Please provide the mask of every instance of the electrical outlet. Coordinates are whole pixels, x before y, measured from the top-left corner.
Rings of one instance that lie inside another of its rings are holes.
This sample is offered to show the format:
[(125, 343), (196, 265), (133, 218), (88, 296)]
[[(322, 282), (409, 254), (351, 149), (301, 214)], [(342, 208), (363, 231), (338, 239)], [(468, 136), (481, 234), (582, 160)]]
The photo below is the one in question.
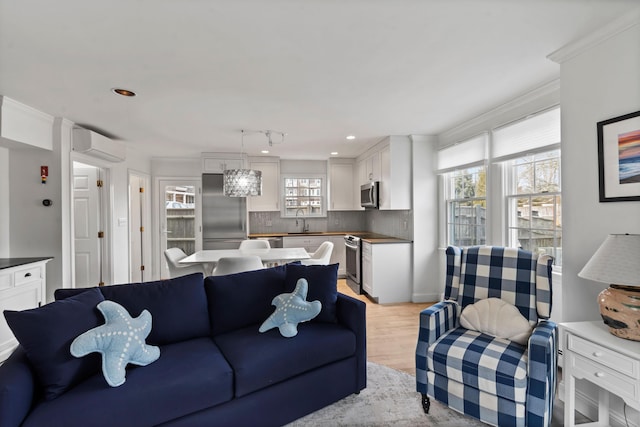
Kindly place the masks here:
[(408, 228), (408, 223), (405, 219), (405, 221), (403, 221), (403, 226), (404, 230), (407, 230)]

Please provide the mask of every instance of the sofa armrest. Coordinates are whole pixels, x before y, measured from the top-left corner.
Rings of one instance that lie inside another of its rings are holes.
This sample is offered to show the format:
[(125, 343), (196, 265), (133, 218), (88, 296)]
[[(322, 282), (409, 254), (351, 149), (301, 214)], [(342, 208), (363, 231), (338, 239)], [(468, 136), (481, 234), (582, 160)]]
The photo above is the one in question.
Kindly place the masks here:
[(526, 417), (528, 426), (550, 426), (557, 381), (557, 348), (558, 340), (556, 323), (549, 320), (544, 320), (539, 322), (530, 336), (528, 344), (528, 352), (529, 356), (528, 371), (527, 401), (526, 405), (527, 411)]
[(420, 314), (419, 325), (419, 334), (415, 354), (416, 371), (417, 391), (426, 394), (427, 351), (430, 345), (436, 341), (439, 337), (448, 331), (458, 326), (459, 310), (459, 305), (454, 300), (445, 300), (425, 309)]
[(367, 367), (366, 348), (366, 303), (346, 295), (338, 293), (336, 308), (338, 321), (342, 325), (354, 332), (356, 336), (356, 352), (358, 376), (357, 390), (360, 391), (366, 387), (366, 371)]
[(32, 372), (30, 365), (22, 348), (18, 347), (13, 353), (0, 367), (0, 426), (5, 427), (17, 427), (21, 425), (31, 408), (36, 390), (36, 380)]

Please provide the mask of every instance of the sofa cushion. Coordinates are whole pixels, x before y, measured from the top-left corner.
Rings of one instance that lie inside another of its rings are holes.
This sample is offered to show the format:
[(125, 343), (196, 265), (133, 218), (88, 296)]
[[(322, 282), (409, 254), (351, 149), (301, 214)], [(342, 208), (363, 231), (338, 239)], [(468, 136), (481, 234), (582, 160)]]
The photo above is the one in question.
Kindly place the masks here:
[(300, 325), (296, 339), (284, 339), (276, 329), (260, 334), (256, 325), (216, 336), (214, 339), (235, 373), (235, 396), (239, 397), (319, 367), (355, 355), (356, 337), (352, 331), (337, 324), (308, 322)]
[[(203, 276), (200, 272), (188, 275), (171, 279), (151, 282), (105, 286), (99, 288), (105, 298), (121, 305), (129, 312), (132, 317), (138, 317), (145, 308), (153, 314), (153, 327), (147, 341), (151, 345), (160, 345), (172, 343), (195, 338), (210, 336), (209, 320), (206, 296), (203, 284)], [(82, 290), (74, 289), (60, 289), (55, 292), (56, 299), (61, 299), (68, 295)]]
[(159, 347), (146, 345), (145, 340), (151, 331), (152, 321), (151, 315), (146, 309), (136, 318), (132, 318), (124, 308), (115, 302), (106, 300), (98, 304), (97, 308), (103, 314), (105, 321), (103, 325), (90, 329), (74, 339), (70, 347), (71, 354), (75, 357), (82, 357), (94, 352), (100, 353), (102, 357), (102, 372), (106, 381), (110, 386), (115, 387), (122, 385), (126, 380), (126, 367), (129, 363), (141, 366), (145, 366), (157, 360), (160, 355)]
[(284, 282), (288, 265), (221, 276), (210, 276), (205, 279), (205, 287), (209, 308), (209, 313), (211, 320), (211, 329), (213, 336), (245, 327), (254, 324), (263, 322), (274, 311), (271, 302), (276, 296), (284, 292)]
[(318, 316), (312, 320), (314, 321), (337, 323), (337, 317), (336, 311), (338, 264), (326, 265), (312, 265), (308, 266), (299, 264), (287, 264), (285, 284), (285, 292), (293, 292), (296, 286), (298, 279), (303, 278), (307, 280), (309, 287), (307, 298), (308, 301), (320, 301), (322, 305), (322, 309)]
[(38, 308), (18, 312), (6, 310), (4, 314), (7, 322), (26, 354), (44, 391), (45, 400), (54, 399), (79, 382), (98, 372), (100, 368), (100, 357), (96, 354), (80, 359), (73, 357), (70, 352), (70, 344), (78, 335), (102, 323), (102, 317), (96, 309), (97, 304), (105, 299), (98, 289), (94, 289), (61, 301), (56, 301)]
[(527, 388), (527, 368), (528, 362), (527, 347), (516, 343), (464, 328), (456, 328), (442, 336), (427, 349), (427, 369), (437, 374), (472, 388), (516, 402), (521, 403), (526, 402)]
[(210, 338), (199, 338), (178, 343), (161, 346), (162, 357), (152, 364), (145, 367), (130, 369), (127, 374), (127, 380), (121, 387), (113, 388), (108, 386), (100, 374), (91, 377), (55, 400), (38, 404), (21, 427), (47, 426), (51, 427), (98, 426), (146, 426), (157, 425), (219, 404), (231, 400), (233, 395), (233, 372), (216, 346)]

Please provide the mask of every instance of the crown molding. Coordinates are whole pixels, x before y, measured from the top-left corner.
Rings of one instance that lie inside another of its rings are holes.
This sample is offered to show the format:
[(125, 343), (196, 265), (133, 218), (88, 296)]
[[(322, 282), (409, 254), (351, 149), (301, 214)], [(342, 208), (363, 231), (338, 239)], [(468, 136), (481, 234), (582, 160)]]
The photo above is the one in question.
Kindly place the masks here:
[(548, 55), (547, 58), (552, 61), (560, 64), (572, 58), (617, 35), (635, 26), (640, 24), (640, 7), (629, 13), (628, 13), (593, 32), (579, 39), (569, 43)]

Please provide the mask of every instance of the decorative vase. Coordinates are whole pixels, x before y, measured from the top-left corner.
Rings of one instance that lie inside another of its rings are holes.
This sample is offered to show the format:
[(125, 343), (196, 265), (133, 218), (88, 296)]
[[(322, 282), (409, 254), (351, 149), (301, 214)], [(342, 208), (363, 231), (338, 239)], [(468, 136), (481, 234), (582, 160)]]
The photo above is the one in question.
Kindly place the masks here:
[(612, 334), (621, 338), (637, 341), (640, 341), (640, 290), (638, 287), (617, 285), (613, 285), (602, 291), (598, 297), (598, 301), (602, 318)]

